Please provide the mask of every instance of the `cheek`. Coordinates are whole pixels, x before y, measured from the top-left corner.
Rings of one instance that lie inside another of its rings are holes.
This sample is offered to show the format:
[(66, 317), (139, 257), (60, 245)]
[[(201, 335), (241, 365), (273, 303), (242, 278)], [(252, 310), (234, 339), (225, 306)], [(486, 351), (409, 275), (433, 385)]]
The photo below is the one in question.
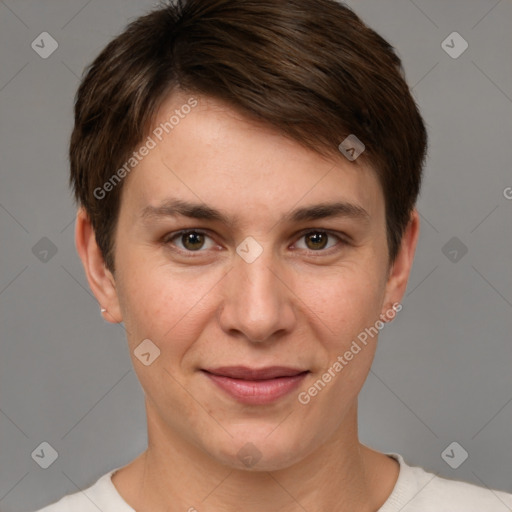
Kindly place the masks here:
[(207, 273), (195, 276), (189, 272), (174, 272), (161, 265), (153, 268), (138, 262), (126, 260), (126, 269), (119, 292), (126, 326), (131, 347), (133, 348), (144, 339), (149, 338), (163, 351), (173, 351), (172, 361), (198, 337), (206, 321), (204, 307), (219, 278), (218, 276)]
[[(374, 329), (379, 318), (384, 290), (383, 282), (378, 265), (372, 265), (339, 268), (331, 279), (317, 280), (316, 293), (310, 293), (308, 306), (313, 313), (309, 313), (309, 317), (318, 325), (319, 331), (317, 335), (322, 344), (323, 356), (319, 358), (316, 378), (321, 380), (314, 389), (307, 388), (306, 393), (312, 397), (317, 393), (322, 396), (318, 397), (317, 406), (330, 408), (335, 404), (334, 408), (340, 411), (345, 410), (349, 403), (357, 397), (368, 375), (375, 353), (379, 330)], [(331, 420), (336, 423), (337, 414)]]
[(326, 276), (304, 281), (298, 294), (304, 300), (310, 311), (309, 315), (317, 316), (317, 323), (320, 323), (334, 346), (342, 346), (353, 337), (370, 325), (374, 324), (380, 313), (382, 300), (384, 295), (385, 285), (377, 267), (370, 264), (365, 266), (361, 265), (346, 266), (338, 269)]

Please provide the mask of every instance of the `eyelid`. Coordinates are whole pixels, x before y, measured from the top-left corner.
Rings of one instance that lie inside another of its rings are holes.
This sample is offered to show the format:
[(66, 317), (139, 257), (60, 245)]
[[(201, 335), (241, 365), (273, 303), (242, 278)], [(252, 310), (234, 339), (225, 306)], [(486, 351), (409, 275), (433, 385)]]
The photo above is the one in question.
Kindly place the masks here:
[[(204, 235), (209, 238), (213, 240), (211, 233), (207, 230), (197, 228), (189, 228), (183, 229), (178, 231), (166, 234), (162, 239), (162, 243), (167, 246), (175, 239), (188, 233), (195, 233)], [(179, 248), (176, 249), (181, 253), (185, 253), (190, 254), (205, 252), (204, 250), (194, 251), (185, 251)]]
[(321, 233), (325, 233), (333, 237), (337, 238), (341, 241), (348, 244), (351, 239), (348, 235), (342, 232), (337, 231), (325, 228), (307, 228), (299, 232), (294, 236), (301, 237), (307, 234), (320, 232)]
[(309, 254), (315, 256), (329, 255), (333, 252), (340, 250), (341, 246), (349, 245), (349, 237), (343, 233), (327, 229), (321, 228), (307, 228), (297, 233), (295, 237), (299, 240), (307, 234), (314, 233), (324, 233), (331, 237), (335, 238), (339, 241), (335, 245), (327, 249), (317, 250), (317, 251), (308, 249), (304, 250)]

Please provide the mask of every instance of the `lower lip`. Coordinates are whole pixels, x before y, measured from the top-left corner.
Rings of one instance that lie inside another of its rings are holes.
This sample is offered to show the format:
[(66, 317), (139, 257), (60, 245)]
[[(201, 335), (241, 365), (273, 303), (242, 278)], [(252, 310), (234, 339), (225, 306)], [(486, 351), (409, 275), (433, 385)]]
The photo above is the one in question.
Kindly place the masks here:
[(238, 379), (215, 375), (207, 372), (204, 372), (216, 385), (240, 402), (247, 404), (258, 405), (269, 404), (288, 394), (298, 387), (308, 372), (301, 373), (295, 376), (274, 378), (273, 379), (253, 381)]

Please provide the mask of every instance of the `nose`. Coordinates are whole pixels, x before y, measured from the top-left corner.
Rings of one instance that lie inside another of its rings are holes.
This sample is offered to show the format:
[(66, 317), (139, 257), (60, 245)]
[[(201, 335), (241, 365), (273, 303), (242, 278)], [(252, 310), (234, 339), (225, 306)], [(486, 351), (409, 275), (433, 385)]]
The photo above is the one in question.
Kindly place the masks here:
[(264, 251), (255, 262), (249, 263), (237, 255), (232, 270), (228, 273), (223, 281), (223, 300), (218, 312), (217, 318), (222, 329), (231, 336), (236, 335), (254, 343), (272, 342), (286, 333), (292, 331), (296, 321), (296, 317), (293, 305), (293, 284), (290, 277), (286, 275), (280, 267), (273, 262), (269, 251)]

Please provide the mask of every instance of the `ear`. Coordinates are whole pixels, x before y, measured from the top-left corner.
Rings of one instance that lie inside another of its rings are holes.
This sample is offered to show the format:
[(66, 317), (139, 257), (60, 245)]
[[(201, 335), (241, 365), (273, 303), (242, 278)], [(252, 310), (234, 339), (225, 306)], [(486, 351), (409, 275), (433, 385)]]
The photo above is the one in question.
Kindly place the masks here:
[(100, 306), (107, 310), (103, 314), (104, 319), (112, 323), (119, 323), (123, 320), (119, 304), (114, 276), (106, 267), (104, 261), (101, 251), (96, 242), (95, 232), (85, 211), (82, 207), (78, 209), (75, 231), (75, 240), (76, 248), (82, 262), (90, 288), (98, 301)]
[(419, 228), (420, 224), (419, 215), (415, 207), (411, 214), (409, 222), (402, 238), (400, 248), (396, 258), (390, 269), (386, 286), (385, 298), (383, 304), (382, 315), (386, 316), (386, 312), (390, 310), (393, 306), (400, 303), (405, 293), (410, 273), (412, 266), (419, 234)]

